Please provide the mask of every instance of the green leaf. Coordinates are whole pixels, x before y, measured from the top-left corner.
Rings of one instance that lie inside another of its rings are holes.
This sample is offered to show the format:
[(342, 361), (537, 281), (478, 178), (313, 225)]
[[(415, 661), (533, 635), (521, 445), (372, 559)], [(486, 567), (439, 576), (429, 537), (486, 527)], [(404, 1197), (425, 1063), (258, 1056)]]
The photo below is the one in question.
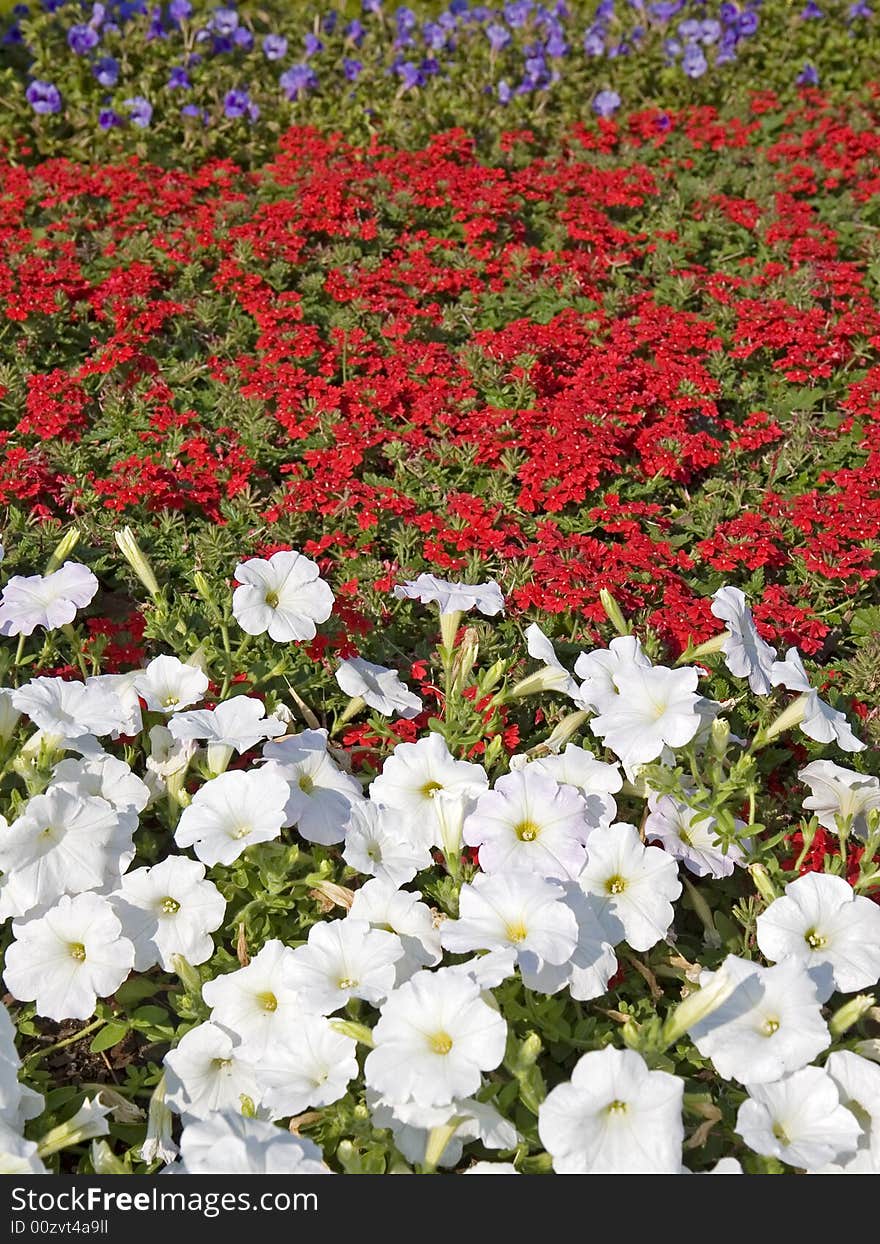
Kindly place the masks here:
[(91, 1053), (99, 1053), (116, 1045), (124, 1038), (129, 1030), (128, 1024), (120, 1021), (112, 1021), (99, 1031), (89, 1046)]

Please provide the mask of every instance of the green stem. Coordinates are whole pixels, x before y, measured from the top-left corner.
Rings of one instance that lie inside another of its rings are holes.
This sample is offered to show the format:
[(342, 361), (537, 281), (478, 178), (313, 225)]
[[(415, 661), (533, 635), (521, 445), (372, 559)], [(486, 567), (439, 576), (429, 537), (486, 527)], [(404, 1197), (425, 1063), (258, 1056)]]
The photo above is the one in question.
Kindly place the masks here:
[(27, 1070), (47, 1056), (55, 1052), (79, 1041), (109, 1021), (100, 1018), (95, 1020), (69, 1037), (30, 1053), (23, 1061), (23, 1069)]

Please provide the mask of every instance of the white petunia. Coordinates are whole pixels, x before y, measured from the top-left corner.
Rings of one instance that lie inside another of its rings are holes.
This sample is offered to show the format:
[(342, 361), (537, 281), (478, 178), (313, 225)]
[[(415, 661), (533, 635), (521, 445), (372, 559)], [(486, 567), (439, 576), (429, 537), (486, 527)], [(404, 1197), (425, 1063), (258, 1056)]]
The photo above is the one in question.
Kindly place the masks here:
[(67, 561), (61, 568), (47, 575), (14, 576), (9, 579), (0, 597), (0, 636), (31, 635), (38, 626), (47, 630), (54, 630), (71, 623), (79, 610), (90, 603), (98, 590), (98, 580), (88, 568), (79, 563)]
[(335, 674), (337, 683), (347, 695), (362, 698), (366, 705), (384, 715), (389, 717), (396, 713), (407, 720), (416, 717), (424, 709), (420, 697), (411, 692), (395, 671), (360, 658), (351, 658), (341, 663)]
[(811, 793), (803, 802), (804, 809), (815, 814), (820, 825), (834, 832), (839, 832), (838, 819), (849, 825), (850, 832), (863, 840), (869, 834), (868, 813), (880, 811), (880, 780), (842, 767), (829, 760), (816, 760), (798, 772), (798, 778), (810, 788)]
[[(696, 810), (671, 796), (659, 796), (652, 792), (648, 800), (650, 813), (645, 820), (645, 836), (647, 840), (660, 842), (667, 853), (684, 864), (695, 876), (719, 879), (733, 874), (735, 866), (744, 864), (745, 857), (740, 846), (733, 842), (725, 848), (717, 836), (717, 821), (713, 817), (705, 815), (699, 816)], [(737, 828), (744, 828), (744, 822), (736, 821)]]
[(681, 1117), (684, 1081), (664, 1071), (652, 1071), (637, 1052), (608, 1047), (583, 1054), (574, 1068), (570, 1082), (555, 1086), (541, 1105), (537, 1122), (541, 1141), (552, 1156), (554, 1170), (560, 1174), (678, 1174), (682, 1164), (683, 1123)]
[(214, 709), (201, 709), (176, 714), (169, 719), (168, 728), (175, 739), (204, 741), (209, 745), (227, 748), (240, 754), (249, 750), (265, 740), (283, 735), (288, 727), (275, 717), (267, 717), (264, 703), (255, 697), (235, 696), (217, 704)]
[(476, 1162), (462, 1173), (466, 1175), (519, 1175), (520, 1173), (512, 1163), (483, 1160)]
[(565, 900), (575, 917), (577, 924), (577, 943), (569, 960), (559, 965), (543, 964), (535, 972), (521, 965), (522, 979), (527, 988), (539, 993), (552, 995), (567, 986), (573, 999), (585, 1001), (600, 997), (607, 991), (608, 983), (619, 967), (614, 947), (624, 940), (624, 927), (595, 896), (585, 894), (577, 883), (569, 882), (564, 885)]
[(532, 765), (497, 779), (494, 789), (480, 795), (474, 809), (464, 822), (463, 837), (468, 845), (479, 848), (480, 867), (487, 872), (527, 869), (543, 877), (571, 878), (577, 875), (585, 860), (587, 839), (592, 830), (586, 819), (584, 800), (573, 787), (560, 785), (552, 778), (535, 771)]
[(856, 1152), (861, 1128), (854, 1115), (842, 1105), (837, 1085), (825, 1069), (805, 1067), (773, 1083), (748, 1085), (749, 1098), (739, 1107), (735, 1128), (746, 1144), (755, 1152), (776, 1158), (793, 1167), (815, 1171), (830, 1162), (837, 1162)]
[(580, 706), (584, 707), (578, 682), (562, 664), (557, 656), (552, 641), (535, 622), (526, 628), (525, 635), (529, 655), (543, 664), (543, 668), (538, 675), (533, 675), (527, 680), (529, 685), (534, 685), (536, 690), (555, 691), (567, 696)]
[(110, 738), (117, 739), (123, 736), (133, 738), (139, 734), (143, 728), (143, 719), (139, 697), (135, 683), (141, 671), (133, 670), (125, 673), (93, 675), (86, 679), (86, 686), (98, 688), (115, 696), (121, 707), (121, 714), (117, 725), (110, 733)]
[(404, 955), (403, 945), (395, 934), (370, 927), (366, 922), (350, 918), (313, 924), (306, 944), (296, 948), (286, 961), (284, 978), (287, 984), (298, 996), (303, 1010), (315, 1014), (329, 1014), (341, 1008), (352, 998), (360, 998), (375, 1006), (380, 1005), (395, 985), (395, 963)]
[(121, 924), (107, 899), (90, 892), (72, 897), (66, 895), (43, 915), (31, 920), (13, 922), (12, 928), (15, 939), (6, 951), (4, 980), (12, 996), (22, 1001), (35, 1001), (37, 1014), (59, 1021), (67, 1019), (88, 1019), (93, 1015), (98, 997), (107, 998), (121, 985), (133, 967), (134, 949), (132, 943), (121, 935)]
[(34, 914), (52, 904), (63, 894), (76, 894), (115, 884), (134, 857), (133, 833), (137, 825), (137, 813), (117, 810), (105, 799), (84, 795), (59, 786), (48, 788), (45, 794), (36, 796), (27, 803), (23, 812), (0, 837), (0, 867), (6, 876), (2, 894), (2, 911), (7, 915)]
[(473, 1095), (482, 1083), (482, 1072), (496, 1069), (504, 1055), (508, 1028), (502, 1016), (482, 998), (478, 984), (467, 976), (442, 970), (435, 972), (420, 971), (388, 997), (373, 1031), (375, 1047), (365, 1059), (365, 1084), (391, 1103), (413, 1102), (420, 1107), (440, 1106)]
[(233, 614), (242, 630), (251, 635), (267, 634), (276, 642), (304, 641), (315, 638), (316, 626), (329, 618), (333, 608), (334, 598), (330, 587), (320, 576), (319, 567), (314, 561), (295, 551), (278, 551), (268, 559), (252, 558), (235, 566), (234, 578), (241, 585), (234, 590), (232, 601)]
[(453, 758), (442, 735), (432, 731), (417, 742), (399, 744), (384, 763), (382, 773), (371, 782), (370, 795), (374, 802), (402, 813), (408, 828), (426, 846), (436, 845), (438, 826), (436, 815), (432, 815), (431, 802), (435, 793), (440, 790), (466, 797), (477, 797), (488, 788), (488, 778), (482, 766)]
[(125, 717), (124, 709), (117, 695), (103, 685), (59, 678), (40, 676), (11, 692), (14, 707), (48, 735), (56, 735), (75, 742), (86, 736), (99, 736), (111, 734)]
[(262, 754), (268, 759), (263, 771), (271, 771), (284, 779), (288, 786), (284, 823), (286, 827), (294, 827), (305, 840), (330, 846), (343, 840), (355, 806), (364, 802), (361, 785), (356, 778), (341, 769), (328, 751), (326, 730), (308, 730), (294, 736), (266, 744)]
[(37, 1142), (26, 1140), (18, 1130), (0, 1118), (0, 1176), (13, 1175), (46, 1175), (51, 1174), (39, 1156)]
[(722, 647), (726, 664), (731, 673), (740, 678), (748, 678), (751, 690), (757, 694), (766, 695), (772, 690), (771, 673), (773, 664), (776, 659), (776, 651), (760, 637), (754, 622), (751, 610), (742, 591), (736, 587), (726, 586), (714, 592), (710, 609), (713, 615), (726, 624), (726, 633)]
[(352, 808), (351, 820), (346, 835), (346, 843), (343, 857), (350, 866), (363, 874), (382, 878), (398, 886), (410, 881), (419, 872), (431, 866), (433, 861), (429, 849), (421, 843), (412, 843), (400, 829), (400, 818), (398, 814), (365, 801)]
[(180, 741), (176, 740), (167, 727), (157, 724), (151, 728), (148, 735), (150, 752), (146, 760), (148, 786), (151, 778), (162, 782), (183, 772), (188, 766), (196, 750), (196, 743), (190, 740)]
[(13, 690), (0, 688), (0, 742), (6, 742), (10, 740), (16, 729), (22, 713), (13, 705)]
[(323, 1175), (332, 1173), (323, 1162), (320, 1149), (310, 1140), (292, 1135), (284, 1129), (264, 1121), (243, 1116), (234, 1106), (228, 1110), (215, 1113), (204, 1119), (186, 1121), (181, 1138), (181, 1161), (168, 1169), (173, 1174), (238, 1176), (263, 1175)]
[(293, 1116), (309, 1109), (315, 1109), (334, 1103), (344, 1096), (350, 1082), (358, 1073), (355, 1041), (335, 1031), (328, 1020), (321, 1016), (301, 1015), (296, 1021), (289, 1024), (281, 1039), (270, 1047), (260, 1056), (258, 1069), (263, 1105), (275, 1119)]
[(274, 939), (266, 942), (258, 954), (245, 966), (205, 983), (202, 992), (206, 1003), (212, 1008), (211, 1021), (236, 1036), (241, 1044), (241, 1055), (259, 1064), (271, 1043), (284, 1041), (286, 1032), (297, 1023), (303, 1009), (298, 1003), (297, 995), (287, 982), (286, 973), (295, 951)]
[(774, 662), (771, 671), (771, 681), (774, 686), (783, 686), (787, 689), (801, 693), (802, 707), (801, 729), (809, 738), (822, 743), (836, 742), (842, 750), (853, 752), (864, 750), (866, 745), (857, 738), (844, 715), (821, 699), (811, 685), (798, 649), (793, 647), (788, 650), (784, 660)]
[(589, 841), (588, 860), (578, 879), (582, 889), (597, 900), (597, 915), (601, 924), (610, 917), (616, 918), (623, 927), (626, 941), (636, 951), (646, 951), (665, 937), (673, 918), (672, 902), (680, 896), (682, 888), (675, 860), (660, 848), (643, 845), (634, 826), (625, 823), (617, 823), (607, 828), (601, 827), (593, 831)]
[(394, 595), (399, 599), (416, 599), (424, 604), (437, 602), (441, 616), (470, 610), (475, 608), (486, 616), (494, 616), (504, 611), (504, 599), (499, 584), (493, 579), (481, 584), (472, 585), (442, 580), (430, 573), (422, 573), (414, 580), (394, 587)]
[(789, 955), (805, 968), (815, 983), (820, 1001), (826, 1001), (834, 991), (852, 992), (873, 986), (880, 978), (880, 907), (868, 898), (857, 895), (847, 881), (831, 874), (809, 873), (786, 885), (784, 895), (771, 903), (757, 919), (757, 942), (763, 954), (772, 961), (779, 961)]
[(849, 1050), (838, 1050), (829, 1055), (825, 1065), (825, 1070), (835, 1082), (843, 1105), (854, 1115), (861, 1128), (859, 1147), (854, 1158), (843, 1163), (844, 1170), (867, 1167), (872, 1173), (880, 1173), (880, 1065)]
[(79, 759), (66, 759), (58, 763), (53, 770), (52, 787), (71, 789), (82, 795), (102, 798), (118, 810), (138, 814), (145, 809), (149, 801), (149, 790), (143, 781), (135, 775), (125, 762), (104, 752)]
[(409, 1162), (420, 1165), (426, 1161), (432, 1129), (454, 1129), (437, 1161), (437, 1166), (447, 1168), (456, 1166), (461, 1159), (464, 1145), (475, 1139), (486, 1149), (505, 1150), (516, 1148), (519, 1139), (515, 1127), (490, 1103), (484, 1103), (472, 1098), (456, 1100), (441, 1106), (428, 1108), (412, 1103), (390, 1103), (368, 1088), (365, 1100), (371, 1111), (374, 1126), (390, 1129), (396, 1147)]
[[(805, 1066), (830, 1044), (830, 1034), (822, 1016), (815, 983), (798, 961), (789, 957), (769, 969), (729, 954), (720, 970), (736, 984), (730, 996), (710, 1014), (690, 1028), (690, 1036), (700, 1053), (710, 1059), (720, 1076), (749, 1085), (768, 1083)], [(699, 983), (705, 988), (717, 973), (704, 973)]]
[(614, 638), (607, 649), (597, 649), (580, 655), (575, 664), (575, 672), (582, 680), (579, 695), (584, 704), (595, 712), (603, 713), (617, 704), (619, 693), (615, 680), (616, 675), (629, 673), (637, 669), (651, 669), (651, 661), (644, 652), (638, 638), (633, 635)]
[(191, 1029), (183, 1036), (178, 1045), (165, 1055), (166, 1100), (168, 1107), (187, 1118), (210, 1118), (215, 1112), (227, 1110), (241, 1112), (244, 1097), (255, 1105), (259, 1103), (259, 1085), (253, 1063), (244, 1056), (237, 1038), (215, 1023), (208, 1022)]
[(20, 1132), (28, 1120), (38, 1117), (43, 1111), (45, 1104), (43, 1096), (20, 1082), (18, 1077), (21, 1064), (15, 1043), (16, 1029), (6, 1007), (0, 1002), (0, 1123)]
[(578, 927), (574, 912), (567, 906), (562, 888), (533, 874), (532, 873), (477, 874), (472, 883), (461, 886), (459, 900), (459, 918), (442, 923), (440, 934), (442, 946), (455, 955), (480, 950), (512, 949), (522, 967), (536, 971), (545, 963), (559, 965), (569, 960), (577, 944)]
[(421, 892), (400, 890), (388, 881), (376, 878), (367, 882), (355, 892), (349, 913), (349, 919), (365, 921), (373, 927), (390, 931), (398, 936), (404, 949), (404, 956), (396, 962), (396, 985), (400, 985), (421, 968), (435, 966), (442, 958), (439, 928), (435, 925), (430, 908), (420, 900)]
[(209, 960), (214, 951), (212, 933), (220, 927), (225, 915), (226, 901), (213, 883), (205, 879), (205, 866), (184, 856), (171, 855), (150, 868), (140, 868), (124, 875), (117, 890), (110, 897), (123, 925), (124, 933), (135, 945), (135, 970), (144, 971), (158, 963), (167, 971), (174, 971), (173, 956), (180, 955), (194, 966)]
[[(613, 795), (622, 789), (623, 778), (617, 765), (606, 763), (598, 760), (590, 750), (569, 742), (562, 753), (530, 761), (527, 766), (530, 770), (550, 776), (558, 783), (575, 787), (585, 800), (585, 812), (589, 826), (608, 825), (616, 818), (617, 806)], [(511, 768), (527, 767), (514, 763), (518, 758), (511, 758)]]
[(278, 838), (284, 821), (284, 810), (288, 795), (288, 784), (278, 775), (268, 770), (235, 770), (226, 772), (212, 779), (199, 789), (181, 815), (175, 834), (175, 842), (182, 847), (193, 846), (197, 856), (205, 865), (232, 864), (249, 846)]
[(150, 661), (146, 668), (138, 674), (134, 681), (135, 688), (150, 710), (171, 714), (200, 701), (208, 690), (209, 680), (202, 670), (169, 655), (161, 655)]
[(701, 724), (697, 705), (701, 698), (697, 693), (698, 673), (692, 668), (677, 670), (659, 666), (648, 668), (637, 667), (613, 675), (619, 697), (590, 722), (590, 727), (594, 735), (603, 739), (626, 767), (650, 762), (660, 757), (665, 745), (673, 749), (684, 746), (694, 738)]

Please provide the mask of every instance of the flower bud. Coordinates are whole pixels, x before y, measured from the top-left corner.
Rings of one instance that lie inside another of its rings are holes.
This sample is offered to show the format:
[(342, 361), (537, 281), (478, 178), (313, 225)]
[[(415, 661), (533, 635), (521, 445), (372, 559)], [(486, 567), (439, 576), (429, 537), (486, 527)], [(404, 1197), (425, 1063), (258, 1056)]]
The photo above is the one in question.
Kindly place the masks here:
[(603, 588), (599, 594), (601, 604), (609, 620), (619, 636), (625, 636), (632, 633), (632, 627), (626, 620), (618, 603), (609, 591)]
[(872, 995), (858, 995), (849, 999), (832, 1015), (829, 1021), (829, 1029), (833, 1037), (841, 1037), (874, 1007), (876, 1000)]
[(159, 1161), (166, 1164), (173, 1161), (178, 1152), (178, 1148), (172, 1137), (173, 1118), (165, 1099), (166, 1093), (166, 1083), (164, 1073), (160, 1078), (152, 1094), (148, 1109), (148, 1125), (146, 1137), (140, 1151), (141, 1160), (147, 1163)]
[(54, 549), (46, 565), (45, 574), (49, 575), (61, 567), (67, 557), (72, 553), (79, 541), (81, 534), (77, 528), (71, 528), (64, 536)]
[(748, 870), (759, 893), (768, 905), (773, 903), (779, 896), (764, 865), (757, 863), (748, 866)]
[(723, 965), (713, 975), (707, 985), (692, 992), (683, 1000), (667, 1018), (664, 1024), (662, 1034), (663, 1048), (667, 1048), (678, 1040), (697, 1024), (710, 1015), (726, 1002), (736, 987), (736, 981), (730, 977)]
[(710, 728), (709, 749), (712, 755), (722, 759), (726, 756), (731, 734), (730, 726), (727, 720), (719, 717), (714, 719)]
[(804, 692), (785, 708), (781, 714), (763, 730), (761, 730), (755, 740), (755, 745), (763, 745), (790, 729), (800, 724), (804, 718), (809, 692)]
[(154, 599), (159, 595), (159, 585), (151, 565), (138, 544), (133, 533), (129, 527), (125, 527), (121, 532), (116, 532), (114, 537), (117, 545), (125, 559), (150, 595)]
[(461, 610), (456, 610), (449, 613), (441, 614), (440, 618), (441, 628), (441, 643), (447, 654), (451, 653), (454, 647), (455, 639), (463, 614)]
[(106, 1118), (112, 1108), (101, 1103), (99, 1093), (92, 1099), (86, 1097), (76, 1114), (70, 1119), (47, 1132), (38, 1143), (38, 1154), (43, 1159), (66, 1147), (78, 1144), (90, 1139), (108, 1134), (109, 1130)]

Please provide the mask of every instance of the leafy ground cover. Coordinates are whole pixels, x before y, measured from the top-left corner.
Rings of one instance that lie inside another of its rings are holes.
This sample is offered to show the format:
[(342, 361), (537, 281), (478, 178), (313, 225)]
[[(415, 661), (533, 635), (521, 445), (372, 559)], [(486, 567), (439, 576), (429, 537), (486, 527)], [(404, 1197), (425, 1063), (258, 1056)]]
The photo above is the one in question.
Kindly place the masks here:
[[(17, 12), (6, 44), (11, 105), (0, 189), (0, 487), (5, 555), (0, 603), (0, 890), (8, 1025), (0, 1012), (0, 1167), (151, 1174), (183, 1152), (184, 1169), (240, 1171), (521, 1171), (874, 1169), (875, 1155), (880, 807), (880, 347), (877, 90), (868, 83), (870, 10), (650, 6), (643, 35), (621, 52), (644, 11), (508, 5), (503, 12), (452, 6), (426, 24), (372, 7), (315, 25), (300, 57), (301, 23), (163, 10)], [(825, 32), (828, 92), (797, 81), (772, 32)], [(314, 75), (278, 113), (278, 76), (303, 64)], [(327, 85), (356, 47), (351, 99)], [(98, 80), (102, 56), (118, 58), (118, 84)], [(721, 105), (730, 82), (763, 82)], [(166, 82), (175, 64), (192, 73), (192, 87)], [(289, 40), (283, 54), (266, 55), (266, 33)], [(486, 68), (469, 95), (463, 66)], [(182, 124), (176, 92), (199, 114)], [(843, 56), (864, 33), (866, 57)]]

